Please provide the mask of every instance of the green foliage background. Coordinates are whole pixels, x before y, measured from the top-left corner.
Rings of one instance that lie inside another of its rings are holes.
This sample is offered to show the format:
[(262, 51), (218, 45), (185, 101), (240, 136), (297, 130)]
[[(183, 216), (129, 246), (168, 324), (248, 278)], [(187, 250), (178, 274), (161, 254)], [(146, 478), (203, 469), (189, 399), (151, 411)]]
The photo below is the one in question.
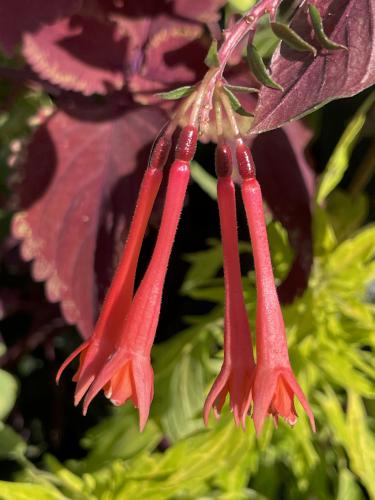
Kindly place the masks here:
[[(47, 453), (34, 465), (32, 448), (5, 422), (17, 395), (17, 380), (10, 374), (0, 369), (0, 459), (16, 463), (13, 481), (0, 481), (0, 500), (44, 500), (71, 499), (75, 500), (160, 499), (306, 499), (310, 498), (348, 500), (375, 498), (375, 442), (374, 427), (375, 405), (375, 313), (375, 225), (367, 224), (368, 200), (364, 194), (351, 194), (337, 187), (347, 169), (352, 152), (363, 131), (367, 113), (375, 98), (371, 93), (348, 125), (320, 178), (314, 215), (314, 265), (308, 289), (302, 297), (284, 309), (292, 366), (310, 401), (316, 416), (318, 432), (313, 436), (302, 410), (298, 405), (300, 417), (294, 430), (281, 422), (277, 431), (269, 420), (261, 437), (256, 441), (251, 419), (245, 432), (235, 427), (229, 411), (225, 410), (220, 421), (211, 420), (208, 429), (204, 428), (201, 417), (203, 401), (219, 368), (222, 356), (223, 280), (218, 275), (222, 267), (221, 247), (217, 240), (209, 241), (205, 250), (185, 256), (190, 265), (181, 293), (195, 300), (209, 301), (214, 306), (209, 314), (185, 318), (187, 328), (154, 348), (155, 396), (150, 420), (143, 434), (138, 432), (136, 411), (128, 405), (115, 409), (85, 435), (81, 444), (87, 452), (85, 458), (62, 463)], [(26, 93), (18, 99), (15, 112), (1, 118), (1, 139), (3, 146), (27, 132), (26, 119), (41, 105), (46, 104), (43, 97)], [(293, 258), (284, 228), (270, 220), (268, 227), (274, 266), (278, 281), (284, 277)], [(255, 291), (253, 271), (243, 278), (250, 321), (254, 318)], [(212, 178), (196, 163), (193, 170), (195, 180), (213, 197)], [(166, 435), (170, 445), (163, 453), (158, 445)], [(2, 234), (6, 233), (7, 219), (4, 215), (1, 220)], [(241, 252), (251, 251), (247, 243), (241, 243)]]

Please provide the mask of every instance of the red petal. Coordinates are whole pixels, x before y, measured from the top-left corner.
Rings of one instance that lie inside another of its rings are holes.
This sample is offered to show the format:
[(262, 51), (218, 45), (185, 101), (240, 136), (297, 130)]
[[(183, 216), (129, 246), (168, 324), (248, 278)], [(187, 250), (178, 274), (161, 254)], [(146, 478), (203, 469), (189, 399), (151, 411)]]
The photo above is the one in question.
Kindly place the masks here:
[(257, 436), (260, 434), (266, 417), (269, 412), (271, 402), (276, 389), (277, 381), (277, 377), (272, 370), (261, 370), (257, 369), (253, 389), (254, 410), (253, 415), (254, 424)]
[(293, 375), (292, 371), (283, 371), (283, 375), (286, 381), (290, 388), (294, 393), (299, 400), (309, 419), (312, 430), (316, 432), (315, 420), (313, 413), (305, 396), (300, 386)]
[(134, 359), (132, 364), (134, 381), (136, 392), (136, 398), (139, 411), (139, 425), (140, 431), (143, 431), (147, 421), (154, 392), (153, 386), (154, 378), (153, 370), (149, 358), (139, 356)]
[(59, 369), (56, 376), (56, 383), (58, 384), (62, 374), (65, 369), (71, 362), (74, 359), (89, 345), (89, 341), (86, 341), (73, 351), (69, 356), (64, 362)]

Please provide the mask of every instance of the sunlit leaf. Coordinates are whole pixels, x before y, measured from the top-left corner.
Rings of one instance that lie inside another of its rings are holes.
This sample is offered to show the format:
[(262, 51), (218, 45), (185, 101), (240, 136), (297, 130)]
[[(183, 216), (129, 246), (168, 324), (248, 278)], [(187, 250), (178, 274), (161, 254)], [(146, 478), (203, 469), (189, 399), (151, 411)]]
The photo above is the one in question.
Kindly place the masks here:
[(11, 410), (15, 402), (17, 394), (17, 390), (18, 386), (16, 379), (9, 373), (3, 370), (0, 370), (0, 420), (4, 420), (7, 416)]
[(67, 498), (61, 493), (51, 486), (28, 483), (21, 483), (0, 481), (0, 495), (2, 500), (30, 500), (31, 498), (34, 500), (67, 500)]
[(345, 172), (349, 165), (349, 161), (353, 150), (360, 137), (361, 132), (366, 121), (366, 117), (367, 113), (375, 101), (375, 92), (373, 92), (364, 102), (355, 114), (346, 128), (328, 162), (323, 175), (320, 180), (317, 192), (317, 202), (321, 204), (327, 196), (338, 184), (341, 180)]

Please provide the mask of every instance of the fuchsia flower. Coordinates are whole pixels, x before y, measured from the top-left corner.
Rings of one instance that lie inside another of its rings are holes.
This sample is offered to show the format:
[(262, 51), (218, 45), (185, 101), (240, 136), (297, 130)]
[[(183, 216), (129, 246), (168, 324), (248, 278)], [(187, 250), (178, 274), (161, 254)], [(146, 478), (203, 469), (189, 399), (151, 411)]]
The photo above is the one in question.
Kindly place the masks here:
[(235, 191), (234, 185), (231, 178), (232, 170), (232, 162), (230, 146), (221, 141), (218, 145), (216, 152), (216, 170), (218, 178), (217, 190), (224, 261), (225, 299), (224, 343), (224, 362), (219, 375), (214, 384), (206, 400), (204, 407), (204, 420), (207, 426), (210, 409), (214, 407), (215, 415), (218, 416), (225, 401), (228, 392), (230, 395), (230, 403), (236, 424), (245, 427), (245, 420), (250, 408), (253, 378), (255, 374), (255, 364), (253, 355), (251, 335), (243, 295), (237, 236), (237, 225)]
[(169, 259), (189, 180), (189, 161), (194, 154), (198, 131), (193, 127), (187, 127), (182, 131), (176, 151), (176, 159), (171, 166), (162, 218), (158, 236), (152, 258), (137, 292), (133, 298), (134, 278), (140, 250), (146, 227), (161, 180), (161, 171), (169, 152), (170, 141), (163, 136), (156, 147), (143, 181), (130, 232), (118, 270), (105, 300), (103, 308), (92, 337), (78, 348), (65, 362), (60, 369), (57, 376), (58, 381), (66, 366), (80, 353), (80, 366), (73, 379), (77, 382), (75, 397), (75, 405), (84, 397), (84, 414), (95, 395), (103, 388), (107, 397), (116, 405), (124, 404), (129, 398), (139, 410), (141, 431), (146, 424), (153, 395), (153, 372), (150, 360), (150, 354), (156, 331), (160, 310), (162, 293)]
[(284, 323), (274, 281), (266, 228), (264, 217), (261, 190), (259, 185), (252, 172), (243, 168), (248, 160), (244, 161), (244, 157), (251, 158), (250, 151), (241, 143), (237, 148), (237, 154), (240, 172), (243, 178), (242, 187), (242, 195), (247, 217), (252, 245), (254, 258), (256, 276), (257, 296), (256, 336), (257, 358), (257, 364), (253, 390), (254, 409), (253, 414), (254, 423), (257, 434), (261, 432), (265, 417), (269, 414), (273, 415), (276, 426), (280, 415), (292, 426), (297, 422), (297, 415), (294, 405), (294, 394), (299, 399), (310, 420), (311, 427), (315, 432), (315, 424), (313, 415), (308, 403), (300, 387), (295, 378), (290, 365)]
[[(312, 412), (291, 370), (288, 354), (284, 325), (273, 276), (263, 212), (262, 199), (250, 151), (242, 141), (230, 103), (220, 84), (208, 92), (204, 82), (179, 108), (175, 117), (157, 141), (142, 183), (127, 242), (119, 265), (92, 336), (70, 355), (58, 372), (57, 381), (66, 367), (76, 356), (80, 355), (79, 367), (73, 379), (76, 383), (75, 405), (84, 399), (82, 412), (86, 413), (93, 398), (102, 390), (114, 405), (121, 405), (130, 399), (139, 410), (139, 423), (142, 431), (147, 421), (153, 396), (153, 371), (150, 358), (160, 313), (162, 295), (167, 268), (190, 176), (189, 163), (194, 157), (198, 134), (208, 125), (204, 115), (210, 107), (204, 105), (205, 96), (214, 90), (217, 133), (219, 139), (216, 154), (217, 189), (224, 262), (225, 302), (224, 341), (224, 361), (220, 372), (205, 402), (203, 415), (206, 425), (211, 408), (218, 417), (229, 393), (235, 424), (244, 426), (253, 403), (253, 417), (257, 435), (261, 431), (265, 417), (269, 414), (273, 415), (276, 423), (280, 415), (293, 426), (297, 419), (294, 403), (294, 394), (298, 397), (310, 419), (311, 425), (315, 430)], [(236, 159), (242, 182), (242, 195), (249, 226), (255, 262), (257, 293), (257, 323), (256, 327), (257, 365), (254, 360), (251, 335), (243, 294), (237, 235), (236, 195), (232, 177), (232, 162), (231, 147), (236, 143)], [(153, 254), (141, 283), (134, 294), (135, 275), (143, 239), (163, 175), (162, 171), (169, 154), (172, 134), (191, 106), (189, 124), (183, 127), (176, 148), (175, 159), (170, 168), (165, 202), (159, 231)], [(223, 139), (223, 109), (232, 129), (232, 144)]]

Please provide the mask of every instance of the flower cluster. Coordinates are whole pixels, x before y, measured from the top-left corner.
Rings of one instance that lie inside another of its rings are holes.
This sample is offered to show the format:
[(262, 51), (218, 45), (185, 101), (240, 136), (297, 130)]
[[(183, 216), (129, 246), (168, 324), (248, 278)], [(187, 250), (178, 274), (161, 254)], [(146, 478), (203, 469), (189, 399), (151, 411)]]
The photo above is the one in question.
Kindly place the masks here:
[[(297, 421), (297, 415), (294, 405), (294, 395), (298, 398), (309, 417), (314, 430), (314, 417), (290, 366), (284, 324), (275, 286), (265, 224), (261, 191), (255, 176), (255, 169), (250, 151), (239, 132), (234, 115), (222, 87), (218, 85), (214, 92), (217, 139), (216, 160), (217, 192), (224, 261), (225, 303), (224, 336), (224, 361), (221, 371), (208, 395), (204, 408), (204, 420), (207, 424), (211, 408), (218, 417), (228, 393), (236, 424), (245, 427), (246, 417), (252, 412), (257, 435), (261, 430), (267, 414), (273, 415), (276, 424), (280, 415), (292, 426)], [(65, 368), (76, 356), (80, 355), (79, 369), (73, 377), (76, 382), (75, 405), (82, 400), (84, 414), (92, 400), (101, 389), (114, 405), (121, 405), (130, 399), (139, 410), (140, 428), (143, 429), (147, 421), (153, 396), (153, 372), (151, 364), (151, 352), (159, 318), (163, 288), (169, 260), (189, 180), (189, 164), (194, 156), (201, 123), (200, 114), (205, 89), (203, 85), (182, 103), (174, 118), (156, 141), (141, 187), (130, 230), (121, 260), (91, 338), (72, 353), (59, 370), (57, 380)], [(236, 190), (232, 179), (233, 165), (236, 165), (241, 179), (241, 192), (247, 218), (254, 256), (257, 290), (256, 347), (256, 362), (254, 357), (249, 323), (243, 294), (237, 235)], [(178, 138), (174, 160), (169, 170), (168, 183), (159, 232), (151, 259), (138, 288), (134, 293), (135, 274), (143, 240), (154, 202), (159, 190), (175, 131), (183, 121), (188, 124), (183, 126)], [(227, 123), (232, 131), (229, 135), (224, 133)], [(231, 156), (235, 149), (235, 162)]]
[(225, 286), (226, 294), (224, 332), (224, 361), (222, 369), (207, 398), (204, 409), (204, 419), (206, 423), (212, 406), (217, 416), (228, 392), (235, 421), (244, 427), (246, 417), (252, 404), (254, 423), (257, 435), (261, 432), (267, 414), (273, 415), (276, 426), (280, 415), (292, 426), (297, 422), (297, 415), (294, 404), (294, 394), (299, 399), (310, 420), (311, 426), (315, 432), (314, 417), (307, 401), (293, 374), (289, 360), (284, 323), (274, 281), (264, 216), (261, 189), (255, 177), (255, 169), (249, 149), (239, 137), (236, 142), (236, 158), (241, 181), (241, 193), (248, 223), (254, 258), (257, 290), (256, 337), (256, 364), (253, 357), (251, 336), (243, 298), (237, 242), (235, 190), (230, 176), (232, 162), (230, 146), (219, 142), (216, 158), (216, 168), (218, 179), (218, 200), (223, 247)]
[[(209, 69), (201, 82), (193, 87), (183, 87), (166, 94), (169, 100), (187, 96), (176, 109), (173, 119), (163, 130), (156, 142), (145, 173), (123, 255), (91, 338), (70, 355), (60, 369), (57, 378), (74, 358), (80, 354), (79, 368), (73, 378), (76, 382), (75, 403), (82, 401), (84, 414), (92, 400), (102, 388), (114, 405), (121, 405), (130, 399), (139, 410), (140, 428), (145, 427), (153, 397), (153, 372), (151, 364), (151, 352), (159, 318), (163, 288), (169, 260), (189, 180), (189, 165), (195, 154), (198, 137), (207, 134), (217, 142), (216, 154), (217, 194), (223, 253), (225, 294), (224, 335), (224, 361), (220, 372), (205, 402), (203, 415), (206, 425), (212, 409), (218, 417), (228, 394), (236, 425), (245, 427), (247, 415), (252, 415), (256, 432), (260, 433), (267, 415), (272, 415), (276, 426), (281, 415), (291, 426), (298, 420), (293, 397), (298, 398), (309, 418), (311, 426), (315, 431), (314, 417), (307, 401), (293, 374), (289, 359), (284, 322), (275, 285), (265, 223), (261, 189), (257, 180), (252, 155), (241, 133), (238, 114), (249, 116), (231, 91), (248, 92), (257, 89), (229, 85), (223, 75), (226, 64), (241, 41), (247, 38), (249, 43), (248, 56), (253, 73), (258, 81), (273, 88), (281, 88), (269, 75), (251, 43), (259, 20), (263, 15), (268, 14), (280, 37), (304, 50), (316, 51), (292, 30), (275, 22), (280, 0), (261, 0), (227, 32), (218, 52), (217, 44), (213, 44), (206, 59)], [(242, 286), (237, 233), (236, 190), (232, 179), (235, 168), (241, 185), (241, 195), (246, 215), (254, 257), (257, 293), (256, 326), (256, 358), (253, 353), (253, 346)], [(168, 159), (176, 130), (180, 130), (175, 151), (175, 158), (169, 169), (168, 183), (159, 232), (151, 259), (138, 289), (134, 291), (136, 270), (143, 239)], [(322, 30), (318, 11), (310, 5), (313, 25), (322, 46), (334, 50), (343, 47), (328, 39)]]

